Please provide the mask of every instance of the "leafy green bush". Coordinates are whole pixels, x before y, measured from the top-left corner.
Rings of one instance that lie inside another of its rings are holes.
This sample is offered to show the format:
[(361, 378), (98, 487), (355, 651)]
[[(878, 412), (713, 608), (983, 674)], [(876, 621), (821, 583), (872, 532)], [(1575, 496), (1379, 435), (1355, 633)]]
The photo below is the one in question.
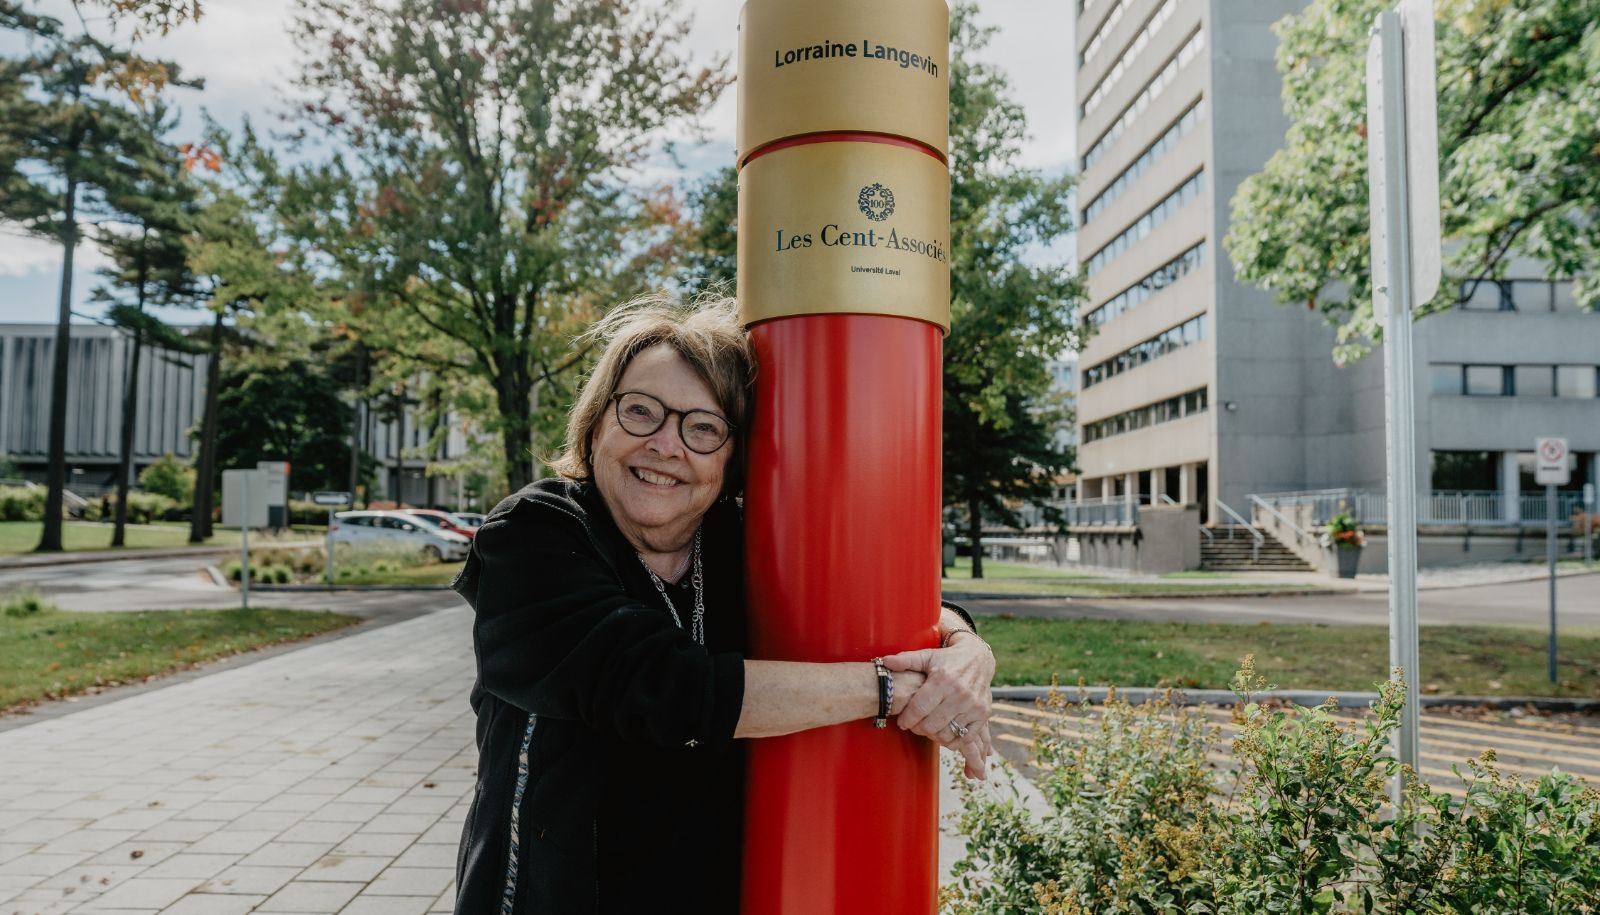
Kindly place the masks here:
[(1063, 915), (1126, 913), (1382, 913), (1428, 915), (1600, 912), (1600, 794), (1573, 776), (1556, 770), (1531, 783), (1498, 772), (1492, 750), (1467, 766), (1463, 798), (1454, 798), (1406, 774), (1399, 814), (1388, 803), (1389, 777), (1402, 770), (1388, 750), (1404, 701), (1399, 680), (1384, 684), (1370, 713), (1355, 724), (1334, 716), (1331, 703), (1315, 708), (1270, 708), (1252, 700), (1265, 686), (1248, 657), (1237, 677), (1232, 775), (1218, 776), (1208, 761), (1222, 753), (1219, 729), (1169, 695), (1135, 707), (1113, 695), (1099, 708), (1053, 695), (1046, 705), (1062, 714), (1037, 727), (1035, 752), (1049, 814), (1035, 818), (1020, 802), (1014, 786), (1009, 797), (963, 785), (962, 829), (968, 836), (967, 857), (955, 866), (956, 883), (942, 893), (946, 912)]
[(0, 486), (0, 521), (42, 521), (46, 494), (45, 487), (9, 486)]
[[(326, 557), (323, 550), (315, 548), (268, 547), (251, 550), (251, 581), (258, 583), (319, 583), (326, 577)], [(347, 544), (339, 544), (336, 555), (336, 577), (341, 580), (387, 573), (430, 563), (431, 559), (413, 548), (394, 544), (365, 544), (356, 549)], [(240, 561), (231, 557), (221, 564), (220, 569), (229, 581), (240, 581)]]
[(179, 503), (172, 498), (159, 493), (130, 491), (128, 495), (128, 504), (127, 519), (129, 523), (148, 524), (161, 519), (169, 512), (177, 508)]
[(12, 618), (21, 618), (34, 616), (55, 611), (56, 606), (42, 597), (35, 587), (27, 585), (18, 588), (0, 598), (0, 615)]
[[(194, 469), (168, 453), (143, 469), (138, 476), (138, 484), (146, 492), (164, 496), (179, 506), (192, 505), (196, 476)], [(130, 499), (130, 510), (134, 504)]]

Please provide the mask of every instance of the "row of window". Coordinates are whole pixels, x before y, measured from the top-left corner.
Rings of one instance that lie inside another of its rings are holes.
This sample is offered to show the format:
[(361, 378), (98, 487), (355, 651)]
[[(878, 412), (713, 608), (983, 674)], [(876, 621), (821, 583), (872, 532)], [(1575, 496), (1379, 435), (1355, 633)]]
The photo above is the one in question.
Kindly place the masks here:
[[(1430, 472), (1432, 488), (1436, 491), (1502, 491), (1502, 469), (1509, 458), (1509, 454), (1498, 451), (1433, 451), (1430, 455)], [(1544, 487), (1536, 482), (1536, 461), (1534, 451), (1515, 452), (1520, 491), (1526, 494), (1542, 492)], [(1589, 483), (1590, 456), (1568, 452), (1569, 483), (1560, 489), (1571, 491), (1581, 491), (1585, 483)]]
[(1116, 4), (1096, 29), (1080, 58), (1080, 66), (1087, 65), (1098, 53), (1111, 31), (1120, 20), (1127, 8), (1130, 0), (1117, 0)]
[(1098, 327), (1143, 303), (1152, 295), (1199, 268), (1205, 256), (1205, 243), (1201, 242), (1160, 267), (1086, 315), (1084, 320), (1090, 327)]
[(1081, 110), (1081, 116), (1086, 117), (1094, 111), (1126, 73), (1128, 69), (1143, 52), (1160, 26), (1170, 19), (1176, 9), (1177, 0), (1165, 0), (1141, 29), (1085, 101)]
[(1208, 395), (1205, 387), (1156, 403), (1083, 425), (1083, 441), (1087, 443), (1203, 413), (1208, 409)]
[(1178, 70), (1195, 58), (1204, 49), (1205, 39), (1203, 30), (1197, 30), (1130, 103), (1107, 129), (1090, 147), (1083, 158), (1082, 170), (1086, 170), (1094, 164), (1153, 101), (1157, 98), (1175, 81)]
[(1143, 214), (1127, 228), (1091, 256), (1085, 265), (1085, 274), (1091, 277), (1112, 260), (1148, 235), (1172, 216), (1183, 206), (1197, 197), (1204, 190), (1204, 170), (1192, 175), (1177, 188)]
[(1083, 387), (1087, 388), (1180, 349), (1201, 341), (1206, 338), (1208, 319), (1207, 315), (1201, 314), (1190, 319), (1105, 360), (1085, 370), (1083, 374)]
[(1158, 160), (1175, 146), (1180, 139), (1196, 126), (1204, 115), (1205, 101), (1200, 99), (1167, 128), (1163, 134), (1131, 163), (1082, 211), (1081, 225), (1086, 225), (1112, 203)]
[(1512, 279), (1500, 280), (1483, 279), (1463, 281), (1460, 294), (1460, 307), (1471, 310), (1537, 312), (1578, 311), (1572, 280), (1555, 281), (1536, 279)]
[(1492, 365), (1449, 363), (1432, 363), (1430, 367), (1432, 393), (1439, 395), (1453, 395), (1507, 397), (1550, 397), (1592, 399), (1600, 395), (1600, 366), (1588, 365)]

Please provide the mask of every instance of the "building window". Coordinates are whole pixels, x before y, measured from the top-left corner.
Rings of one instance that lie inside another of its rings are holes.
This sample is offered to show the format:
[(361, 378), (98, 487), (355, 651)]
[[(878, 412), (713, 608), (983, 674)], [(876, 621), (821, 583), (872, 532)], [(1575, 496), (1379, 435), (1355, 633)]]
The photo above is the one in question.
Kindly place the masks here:
[(1202, 241), (1088, 313), (1084, 320), (1090, 327), (1098, 327), (1141, 304), (1152, 295), (1197, 269), (1204, 260), (1205, 245)]
[(1119, 115), (1100, 137), (1093, 143), (1083, 157), (1082, 170), (1086, 170), (1106, 152), (1143, 111), (1175, 81), (1179, 70), (1193, 59), (1204, 49), (1205, 43), (1204, 31), (1197, 30)]
[(1454, 395), (1461, 395), (1463, 391), (1463, 365), (1454, 363), (1436, 363), (1430, 365), (1430, 387), (1432, 394), (1445, 396)]
[(1431, 455), (1431, 486), (1434, 491), (1471, 491), (1496, 490), (1500, 489), (1499, 472), (1501, 454), (1498, 452), (1458, 451), (1433, 451)]
[(1514, 304), (1505, 287), (1498, 281), (1487, 279), (1465, 281), (1463, 285), (1461, 295), (1461, 306), (1469, 310), (1510, 311), (1515, 310)]
[(1520, 279), (1502, 279), (1479, 278), (1462, 281), (1457, 305), (1465, 310), (1546, 313), (1578, 310), (1574, 295), (1574, 284), (1572, 280)]
[(1208, 389), (1202, 388), (1171, 398), (1083, 425), (1083, 441), (1088, 443), (1199, 414), (1208, 410)]
[(1081, 224), (1086, 225), (1110, 205), (1157, 161), (1175, 146), (1178, 140), (1188, 133), (1204, 115), (1205, 103), (1202, 98), (1180, 116), (1164, 133), (1105, 188), (1081, 213)]
[(1206, 335), (1207, 315), (1201, 314), (1167, 330), (1085, 370), (1083, 374), (1083, 387), (1087, 388), (1204, 339)]
[(1087, 65), (1098, 53), (1103, 47), (1106, 39), (1110, 32), (1121, 19), (1127, 8), (1129, 0), (1119, 0), (1097, 28), (1081, 56), (1080, 61), (1080, 66)]
[(1564, 365), (1555, 367), (1556, 377), (1556, 396), (1564, 398), (1583, 398), (1590, 399), (1600, 396), (1600, 367), (1592, 366)]
[(1510, 396), (1511, 375), (1509, 367), (1494, 365), (1466, 365), (1464, 369), (1465, 393), (1470, 396)]
[(1520, 365), (1514, 367), (1513, 395), (1520, 397), (1555, 397), (1555, 373), (1553, 365)]
[(1133, 245), (1142, 240), (1171, 217), (1186, 204), (1196, 198), (1204, 190), (1204, 170), (1195, 173), (1149, 210), (1143, 214), (1121, 233), (1092, 255), (1084, 266), (1086, 275), (1091, 276)]
[[(1144, 51), (1153, 35), (1175, 12), (1177, 0), (1165, 0), (1125, 48), (1115, 63), (1088, 96), (1081, 108), (1081, 116), (1086, 117), (1094, 111), (1126, 73), (1127, 69)], [(1120, 14), (1120, 8), (1113, 13)]]

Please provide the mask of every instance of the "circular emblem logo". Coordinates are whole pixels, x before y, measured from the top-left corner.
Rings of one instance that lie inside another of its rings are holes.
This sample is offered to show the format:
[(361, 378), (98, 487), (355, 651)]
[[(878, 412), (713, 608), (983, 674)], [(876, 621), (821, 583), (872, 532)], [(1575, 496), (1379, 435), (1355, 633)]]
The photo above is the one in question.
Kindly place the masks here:
[(863, 188), (858, 196), (858, 205), (861, 212), (870, 219), (874, 221), (883, 221), (894, 212), (895, 200), (892, 191), (879, 183), (874, 183)]

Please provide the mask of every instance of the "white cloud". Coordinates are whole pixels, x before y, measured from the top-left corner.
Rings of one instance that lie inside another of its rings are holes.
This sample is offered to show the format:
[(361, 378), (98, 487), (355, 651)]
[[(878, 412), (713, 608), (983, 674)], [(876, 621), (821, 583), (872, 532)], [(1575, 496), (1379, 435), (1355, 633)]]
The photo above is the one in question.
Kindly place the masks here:
[[(61, 267), (62, 246), (54, 241), (18, 233), (15, 227), (0, 226), (0, 278), (21, 277), (40, 272), (58, 273)], [(98, 269), (110, 262), (91, 242), (80, 242), (75, 251), (74, 271)]]

